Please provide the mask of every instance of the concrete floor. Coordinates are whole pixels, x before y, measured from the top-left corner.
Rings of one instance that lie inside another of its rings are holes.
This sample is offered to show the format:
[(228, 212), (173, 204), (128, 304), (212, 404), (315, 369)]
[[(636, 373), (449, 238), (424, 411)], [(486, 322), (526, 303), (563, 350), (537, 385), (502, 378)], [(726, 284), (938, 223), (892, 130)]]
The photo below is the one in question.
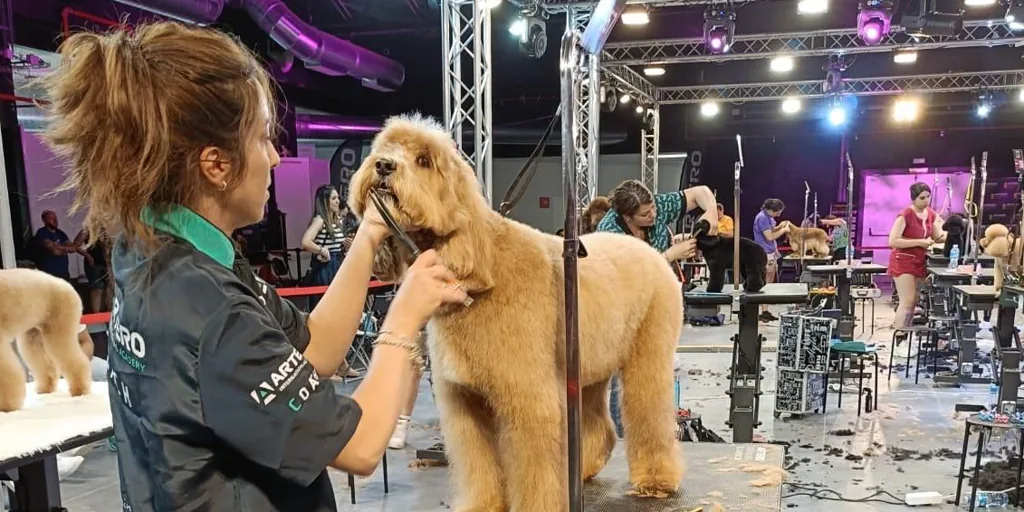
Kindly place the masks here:
[[(926, 377), (917, 385), (902, 382), (895, 376), (889, 385), (882, 374), (878, 410), (858, 417), (851, 393), (844, 396), (843, 410), (836, 409), (834, 393), (830, 392), (828, 414), (776, 419), (772, 415), (775, 383), (774, 325), (762, 325), (761, 331), (770, 340), (761, 360), (766, 369), (760, 411), (763, 424), (758, 431), (766, 440), (790, 444), (789, 483), (833, 490), (848, 499), (861, 499), (883, 489), (901, 498), (909, 491), (937, 491), (950, 496), (954, 493), (964, 425), (954, 414), (954, 403), (984, 403), (988, 389), (982, 385), (967, 386), (961, 389), (934, 388)], [(445, 468), (409, 468), (415, 449), (427, 447), (439, 440), (438, 418), (425, 380), (416, 408), (407, 450), (389, 451), (390, 494), (384, 495), (382, 473), (357, 481), (358, 505), (350, 505), (345, 476), (332, 470), (340, 511), (428, 511), (449, 509), (449, 487)], [(683, 391), (685, 406), (703, 415), (704, 425), (728, 440), (732, 437), (725, 423), (729, 403), (726, 377), (731, 355), (730, 337), (737, 331), (734, 322), (721, 327), (685, 327), (677, 360), (687, 374)], [(90, 452), (80, 470), (60, 484), (66, 507), (73, 512), (107, 512), (120, 509), (115, 456), (103, 446)], [(909, 507), (872, 502), (853, 503), (821, 500), (801, 495), (804, 491), (785, 485), (783, 507), (812, 511), (859, 512), (901, 510)], [(892, 312), (880, 299), (877, 310), (877, 332), (860, 338), (889, 343)], [(1009, 441), (997, 439), (988, 444), (993, 451)], [(949, 503), (929, 510), (956, 510)], [(882, 362), (888, 362), (888, 352), (882, 353)], [(952, 458), (943, 457), (943, 448)]]

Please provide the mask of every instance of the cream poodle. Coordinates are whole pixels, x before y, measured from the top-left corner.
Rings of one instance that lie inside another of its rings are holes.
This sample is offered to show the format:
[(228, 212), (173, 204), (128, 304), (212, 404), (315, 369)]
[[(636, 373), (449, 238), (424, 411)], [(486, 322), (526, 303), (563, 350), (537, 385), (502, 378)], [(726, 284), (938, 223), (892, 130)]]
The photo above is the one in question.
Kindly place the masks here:
[(17, 338), (18, 349), (35, 380), (37, 394), (52, 393), (61, 374), (67, 380), (71, 396), (87, 395), (91, 388), (90, 362), (79, 344), (78, 335), (83, 306), (80, 297), (68, 282), (39, 271), (24, 269), (0, 270), (0, 372), (0, 413), (21, 409), (26, 395), (26, 374), (10, 342)]
[[(456, 511), (554, 512), (567, 509), (566, 406), (562, 239), (500, 216), (486, 203), (472, 169), (459, 155), (453, 141), (438, 123), (419, 116), (392, 117), (373, 143), (372, 152), (353, 177), (349, 205), (362, 217), (370, 189), (376, 189), (421, 249), (435, 248), (475, 300), (471, 306), (449, 306), (433, 317), (427, 329), (436, 396), (454, 484)], [(581, 237), (589, 255), (579, 260), (579, 308), (582, 414), (582, 467), (585, 480), (602, 471), (617, 440), (608, 408), (609, 380), (620, 372), (630, 480), (637, 494), (666, 498), (677, 491), (683, 472), (675, 431), (673, 393), (674, 355), (682, 323), (681, 287), (666, 260), (645, 242), (624, 235), (597, 233)], [(381, 279), (399, 280), (410, 262), (410, 252), (391, 238), (379, 252), (374, 270)]]

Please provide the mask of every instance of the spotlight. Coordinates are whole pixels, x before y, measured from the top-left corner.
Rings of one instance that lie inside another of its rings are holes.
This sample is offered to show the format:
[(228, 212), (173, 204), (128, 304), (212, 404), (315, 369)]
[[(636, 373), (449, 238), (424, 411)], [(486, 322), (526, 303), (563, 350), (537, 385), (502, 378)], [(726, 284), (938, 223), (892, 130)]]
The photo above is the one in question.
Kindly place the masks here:
[(901, 64), (907, 64), (916, 62), (917, 58), (917, 52), (914, 50), (900, 50), (895, 52), (893, 56), (893, 62)]
[(919, 0), (917, 10), (910, 8), (906, 9), (900, 21), (907, 35), (916, 36), (942, 36), (951, 37), (957, 35), (963, 28), (963, 15), (962, 2), (946, 2), (940, 4), (939, 0)]
[(987, 118), (991, 112), (992, 108), (989, 104), (979, 104), (976, 111), (979, 118)]
[(718, 104), (714, 102), (706, 102), (701, 104), (700, 110), (702, 117), (712, 117), (718, 114), (719, 110)]
[(973, 7), (988, 6), (996, 4), (996, 0), (965, 0), (964, 5), (969, 7)]
[(800, 0), (798, 3), (798, 14), (820, 14), (828, 11), (828, 0)]
[(519, 49), (527, 56), (534, 59), (539, 59), (544, 55), (547, 45), (546, 23), (544, 19), (534, 16), (523, 16), (516, 20), (509, 28), (510, 33), (517, 37)]
[(499, 6), (502, 2), (502, 0), (487, 0), (485, 4), (489, 9), (493, 9)]
[(623, 12), (620, 18), (623, 24), (628, 25), (644, 25), (649, 23), (649, 16), (647, 10), (640, 8), (642, 9), (633, 9)]
[(735, 12), (727, 8), (723, 9), (715, 8), (711, 5), (705, 13), (704, 34), (704, 40), (706, 47), (710, 53), (716, 54), (727, 53), (732, 43), (735, 29), (735, 21), (736, 17)]
[(824, 65), (822, 69), (826, 72), (826, 77), (823, 86), (823, 92), (827, 94), (837, 94), (843, 92), (845, 85), (843, 78), (843, 74), (847, 69), (843, 55), (834, 55), (829, 56), (828, 63)]
[(1011, 0), (1004, 17), (1005, 21), (1010, 24), (1010, 29), (1019, 30), (1024, 28), (1024, 1), (1020, 0)]
[(644, 74), (649, 77), (662, 76), (664, 75), (666, 71), (663, 67), (656, 66), (654, 67), (648, 67), (643, 70)]
[(845, 124), (847, 120), (847, 115), (845, 110), (840, 106), (834, 106), (829, 110), (828, 117), (829, 123), (834, 126), (839, 126)]
[(1024, 89), (1022, 89), (1019, 94), (1018, 96), (1018, 100), (1022, 102), (1024, 102)]
[(770, 69), (774, 72), (788, 72), (793, 70), (794, 66), (794, 59), (789, 56), (781, 56), (775, 58), (770, 61)]
[(636, 106), (635, 110), (637, 114), (642, 114), (644, 111), (645, 110), (643, 106), (637, 105), (639, 106)]
[(620, 103), (625, 104), (629, 103), (631, 99), (631, 96), (627, 93), (623, 93), (619, 98)]
[(858, 35), (865, 44), (870, 45), (878, 45), (889, 33), (891, 19), (892, 7), (890, 2), (883, 0), (862, 0), (859, 5), (859, 12), (857, 17)]
[(608, 112), (613, 112), (617, 107), (619, 102), (618, 99), (618, 93), (612, 86), (602, 86), (600, 99), (605, 111)]
[(992, 101), (993, 97), (987, 90), (982, 89), (977, 94), (975, 102), (976, 104), (976, 112), (979, 118), (987, 118), (991, 112), (993, 107)]
[(904, 98), (896, 101), (893, 108), (893, 119), (898, 122), (912, 122), (917, 118), (919, 110), (919, 102), (917, 99), (909, 98)]
[(787, 114), (792, 114), (800, 111), (801, 107), (801, 101), (795, 98), (790, 98), (783, 101), (781, 107), (781, 111)]

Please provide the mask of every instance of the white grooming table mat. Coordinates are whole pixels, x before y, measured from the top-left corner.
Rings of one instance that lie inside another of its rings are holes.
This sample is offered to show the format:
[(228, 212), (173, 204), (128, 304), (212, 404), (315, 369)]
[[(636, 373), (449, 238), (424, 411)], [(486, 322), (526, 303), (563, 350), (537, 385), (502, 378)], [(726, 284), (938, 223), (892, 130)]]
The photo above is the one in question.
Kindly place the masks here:
[(61, 379), (55, 392), (37, 396), (34, 383), (27, 383), (28, 392), (23, 408), (17, 411), (0, 414), (0, 465), (11, 460), (21, 459), (49, 450), (74, 439), (96, 434), (112, 428), (112, 417), (109, 402), (107, 382), (93, 382), (90, 395), (70, 397), (65, 380)]
[(713, 507), (716, 503), (727, 511), (762, 512), (778, 512), (781, 508), (781, 483), (777, 485), (773, 483), (759, 487), (752, 484), (766, 477), (762, 471), (748, 472), (753, 469), (781, 471), (784, 457), (784, 448), (773, 444), (681, 443), (685, 470), (680, 490), (676, 497), (665, 499), (642, 498), (629, 495), (628, 465), (621, 440), (617, 445), (605, 469), (584, 487), (584, 507), (587, 512), (665, 512), (689, 511), (703, 505), (705, 510), (720, 510)]

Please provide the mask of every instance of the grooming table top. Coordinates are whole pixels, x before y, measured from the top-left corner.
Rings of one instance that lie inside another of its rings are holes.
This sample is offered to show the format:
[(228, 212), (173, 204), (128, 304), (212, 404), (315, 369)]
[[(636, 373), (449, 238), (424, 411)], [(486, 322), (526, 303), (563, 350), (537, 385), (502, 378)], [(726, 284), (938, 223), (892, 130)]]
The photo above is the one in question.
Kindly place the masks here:
[(0, 413), (0, 470), (28, 462), (42, 454), (64, 451), (112, 434), (112, 417), (110, 409), (107, 382), (94, 382), (90, 395), (71, 398), (67, 390), (66, 382), (62, 379), (54, 393), (38, 396), (34, 389), (35, 385), (30, 383), (24, 407), (20, 410), (8, 413)]
[[(937, 280), (946, 281), (966, 282), (970, 280), (973, 272), (970, 270), (963, 271), (957, 270), (951, 270), (945, 267), (927, 267), (928, 274), (934, 275)], [(994, 280), (994, 268), (981, 268), (979, 272), (979, 282), (990, 283)]]
[[(767, 285), (759, 292), (748, 292), (741, 290), (740, 301), (746, 304), (791, 304), (804, 302), (807, 298), (809, 285), (801, 283), (772, 283)], [(691, 306), (716, 305), (727, 305), (732, 303), (732, 292), (731, 285), (726, 285), (725, 291), (721, 293), (707, 293), (702, 286), (684, 294), (684, 303)]]
[(810, 265), (826, 264), (832, 261), (832, 257), (825, 257), (805, 256), (802, 258), (798, 255), (790, 254), (781, 259), (784, 262), (801, 262)]
[(604, 470), (584, 487), (584, 507), (587, 512), (666, 512), (689, 511), (703, 505), (705, 510), (716, 510), (711, 505), (717, 503), (726, 510), (752, 512), (781, 510), (781, 484), (756, 487), (751, 483), (763, 478), (770, 480), (767, 474), (781, 472), (784, 454), (782, 446), (767, 444), (696, 443), (682, 443), (685, 472), (679, 496), (667, 499), (654, 499), (629, 496), (628, 468), (623, 446), (620, 441)]
[(854, 262), (852, 266), (848, 266), (843, 263), (839, 264), (821, 265), (811, 265), (806, 268), (813, 274), (824, 274), (829, 275), (845, 273), (849, 267), (854, 274), (881, 274), (887, 272), (887, 267), (879, 264)]
[[(949, 257), (944, 256), (941, 254), (929, 254), (927, 257), (928, 266), (944, 266), (949, 264)], [(982, 267), (987, 268), (993, 267), (995, 263), (995, 259), (993, 256), (986, 254), (982, 254), (978, 256), (978, 262)], [(973, 257), (969, 257), (964, 260), (973, 264)]]
[(958, 293), (965, 295), (972, 299), (989, 299), (994, 302), (998, 295), (995, 289), (994, 285), (956, 285), (951, 288)]

